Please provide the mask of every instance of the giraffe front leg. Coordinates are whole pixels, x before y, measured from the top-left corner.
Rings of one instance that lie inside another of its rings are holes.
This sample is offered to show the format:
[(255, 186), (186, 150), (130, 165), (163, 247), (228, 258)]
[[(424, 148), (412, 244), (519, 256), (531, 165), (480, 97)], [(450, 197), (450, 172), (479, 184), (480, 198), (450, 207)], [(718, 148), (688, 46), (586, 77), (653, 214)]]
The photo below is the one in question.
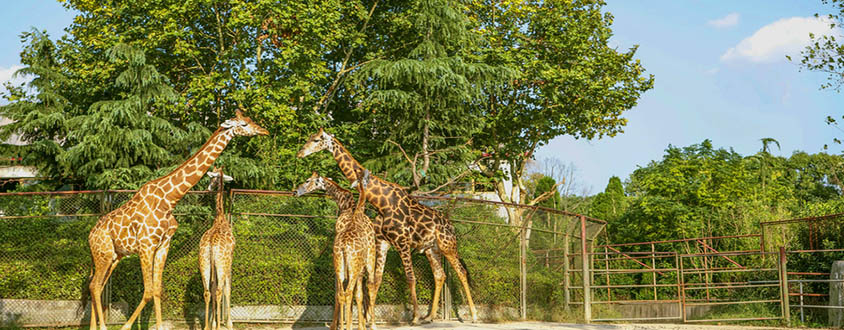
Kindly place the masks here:
[(416, 326), (419, 322), (418, 307), (416, 291), (416, 285), (415, 274), (413, 268), (412, 262), (411, 253), (410, 249), (406, 249), (399, 250), (399, 252), (405, 273), (409, 291), (411, 304), (413, 305), (412, 315), (412, 319), (411, 324)]
[(132, 325), (148, 302), (153, 298), (154, 285), (153, 278), (153, 262), (154, 254), (152, 249), (141, 249), (139, 256), (143, 277), (144, 290), (142, 300), (127, 321), (121, 328), (121, 330), (130, 330)]
[(162, 279), (164, 267), (169, 250), (170, 240), (172, 233), (166, 237), (155, 253), (153, 268), (153, 289), (154, 287), (153, 297), (156, 320), (156, 328), (160, 330), (164, 328), (161, 307), (161, 299), (163, 279)]
[(440, 261), (441, 255), (433, 248), (426, 250), (425, 254), (429, 261), (433, 272), (435, 283), (435, 287), (428, 315), (423, 318), (423, 323), (430, 323), (436, 317), (439, 305), (441, 292), (445, 279), (445, 274)]

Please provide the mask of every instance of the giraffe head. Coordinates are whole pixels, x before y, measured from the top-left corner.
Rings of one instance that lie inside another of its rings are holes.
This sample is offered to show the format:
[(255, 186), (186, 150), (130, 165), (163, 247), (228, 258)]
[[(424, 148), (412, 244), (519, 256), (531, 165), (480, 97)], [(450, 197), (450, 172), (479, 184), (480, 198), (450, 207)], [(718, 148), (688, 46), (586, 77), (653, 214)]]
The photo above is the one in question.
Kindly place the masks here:
[(227, 120), (221, 124), (221, 127), (227, 130), (233, 130), (235, 135), (245, 136), (264, 135), (268, 135), (269, 132), (252, 121), (251, 118), (244, 116), (240, 110), (238, 109), (235, 117)]
[(311, 176), (303, 183), (298, 186), (296, 190), (295, 195), (298, 197), (317, 190), (326, 190), (326, 179), (321, 176), (314, 171)]
[(334, 143), (334, 139), (332, 135), (324, 131), (321, 127), (318, 132), (310, 136), (307, 142), (303, 146), (297, 154), (297, 158), (302, 158), (319, 151), (328, 149), (329, 151), (333, 150)]
[(215, 167), (213, 170), (206, 173), (211, 179), (211, 180), (207, 189), (208, 191), (212, 191), (218, 188), (220, 183), (219, 180), (220, 175), (222, 175), (222, 182), (228, 182), (233, 181), (233, 177), (223, 174), (223, 167)]

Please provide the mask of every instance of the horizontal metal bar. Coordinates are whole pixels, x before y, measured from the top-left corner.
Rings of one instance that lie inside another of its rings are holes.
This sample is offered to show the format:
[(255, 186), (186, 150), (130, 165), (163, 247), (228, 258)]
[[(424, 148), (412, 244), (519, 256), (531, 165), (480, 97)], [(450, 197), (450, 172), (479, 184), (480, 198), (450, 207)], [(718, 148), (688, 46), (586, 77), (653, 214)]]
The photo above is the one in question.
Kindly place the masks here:
[(657, 251), (653, 252), (649, 251), (635, 251), (627, 252), (621, 251), (619, 252), (610, 251), (606, 252), (590, 252), (589, 255), (657, 255), (655, 256), (664, 255), (665, 257), (677, 255), (677, 252), (663, 252)]
[(738, 285), (706, 286), (684, 287), (685, 290), (700, 290), (707, 289), (705, 290), (714, 289), (722, 289), (743, 288), (766, 287), (776, 287), (780, 284), (748, 284), (746, 285)]
[(703, 322), (713, 322), (736, 321), (748, 321), (771, 320), (775, 320), (782, 319), (782, 317), (761, 317), (757, 318), (750, 318), (716, 319), (704, 319), (688, 320), (690, 319), (685, 320), (686, 323)]
[(844, 249), (822, 249), (820, 250), (796, 250), (786, 251), (786, 253), (796, 254), (799, 253), (813, 253), (834, 252), (840, 252), (844, 251)]
[(641, 288), (646, 287), (644, 288), (651, 287), (677, 287), (677, 284), (640, 284), (636, 285), (592, 285), (589, 287), (594, 288)]
[(838, 306), (818, 305), (790, 305), (791, 308), (810, 308), (829, 309), (844, 309), (844, 306)]
[(640, 273), (644, 273), (665, 272), (669, 272), (678, 271), (678, 269), (673, 269), (608, 269), (610, 270), (602, 269), (594, 269), (590, 272), (597, 274), (619, 274)]
[(708, 271), (704, 270), (700, 271), (683, 271), (683, 274), (695, 274), (716, 273), (725, 273), (740, 272), (773, 271), (777, 271), (777, 269), (775, 268), (750, 269), (741, 269), (735, 268), (737, 269), (725, 270), (714, 270)]
[(844, 279), (834, 280), (828, 279), (824, 279), (804, 280), (805, 279), (791, 280), (789, 278), (788, 283), (840, 283), (844, 282)]
[(779, 220), (774, 221), (760, 222), (760, 225), (764, 226), (769, 225), (778, 224), (782, 224), (800, 222), (814, 221), (831, 219), (838, 218), (844, 216), (844, 213), (839, 213), (835, 214), (832, 214), (821, 216), (798, 218)]
[(685, 303), (684, 306), (696, 306), (715, 305), (738, 304), (743, 304), (766, 303), (781, 303), (781, 301), (777, 299), (773, 300), (768, 300), (746, 301), (727, 301), (719, 302), (697, 303)]
[(240, 215), (258, 216), (277, 217), (290, 217), (313, 218), (336, 218), (336, 216), (328, 216), (314, 215), (292, 214), (281, 214), (263, 213), (241, 212), (234, 212), (231, 214)]
[(675, 304), (681, 302), (678, 298), (677, 300), (638, 300), (616, 301), (593, 301), (592, 304), (653, 304), (668, 303)]
[(789, 293), (789, 296), (800, 296), (819, 297), (825, 297), (829, 296), (829, 294), (817, 293), (797, 293), (791, 292), (793, 293)]
[(644, 245), (655, 244), (674, 243), (691, 241), (702, 240), (712, 240), (730, 238), (740, 238), (757, 237), (761, 237), (761, 234), (745, 234), (743, 235), (715, 236), (709, 237), (692, 238), (682, 239), (669, 240), (657, 241), (641, 242), (629, 243), (622, 243), (605, 245), (601, 245), (597, 246), (598, 248), (606, 246), (618, 247), (619, 246), (629, 246)]
[(682, 319), (682, 316), (678, 316), (676, 317), (657, 317), (635, 318), (601, 318), (596, 319), (594, 318), (590, 320), (592, 321), (600, 322), (621, 321), (632, 321), (659, 320), (675, 320)]
[(809, 272), (787, 272), (787, 275), (810, 275), (823, 276), (827, 276), (831, 274), (829, 273)]
[(774, 255), (779, 253), (777, 252), (763, 252), (756, 250), (750, 250), (746, 251), (735, 251), (712, 253), (707, 253), (685, 254), (678, 255), (685, 258), (707, 256), (727, 256), (750, 255)]

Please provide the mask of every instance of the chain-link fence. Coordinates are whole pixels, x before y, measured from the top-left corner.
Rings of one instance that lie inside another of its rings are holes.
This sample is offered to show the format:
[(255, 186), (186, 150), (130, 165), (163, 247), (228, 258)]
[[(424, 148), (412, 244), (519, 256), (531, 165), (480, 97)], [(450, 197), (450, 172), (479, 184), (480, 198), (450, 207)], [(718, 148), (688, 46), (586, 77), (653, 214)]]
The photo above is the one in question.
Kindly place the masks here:
[[(333, 228), (337, 212), (335, 204), (323, 196), (293, 197), (290, 192), (233, 190), (229, 195), (228, 210), (236, 239), (232, 275), (232, 315), (235, 322), (312, 322), (331, 320), (334, 295), (334, 277), (332, 263)], [(562, 289), (568, 280), (577, 286), (577, 274), (568, 276), (560, 261), (561, 252), (569, 247), (579, 252), (580, 219), (575, 215), (551, 209), (452, 197), (417, 197), (420, 202), (444, 212), (454, 222), (461, 256), (470, 272), (473, 298), (481, 320), (525, 319), (558, 320), (568, 303), (582, 300), (582, 293)], [(87, 324), (90, 314), (90, 299), (85, 294), (92, 265), (86, 238), (99, 216), (118, 206), (132, 196), (133, 191), (89, 191), (85, 192), (0, 193), (0, 323), (26, 326)], [(199, 325), (204, 309), (203, 291), (198, 268), (198, 246), (201, 235), (210, 227), (214, 217), (214, 195), (207, 192), (190, 192), (177, 206), (175, 215), (180, 225), (172, 240), (164, 274), (163, 311), (165, 319)], [(142, 298), (143, 288), (138, 257), (129, 257), (122, 260), (107, 285), (103, 300), (111, 323), (123, 322)], [(387, 259), (383, 282), (377, 298), (376, 313), (379, 321), (408, 321), (411, 317), (408, 288), (401, 262), (392, 248)], [(469, 313), (459, 282), (446, 261), (442, 261), (448, 275), (438, 318), (469, 318)], [(413, 258), (421, 316), (426, 315), (432, 299), (434, 282), (429, 262), (422, 254), (416, 254)], [(585, 231), (589, 242), (603, 229), (604, 222), (589, 218)], [(153, 308), (148, 308), (141, 316), (141, 322), (149, 321)]]

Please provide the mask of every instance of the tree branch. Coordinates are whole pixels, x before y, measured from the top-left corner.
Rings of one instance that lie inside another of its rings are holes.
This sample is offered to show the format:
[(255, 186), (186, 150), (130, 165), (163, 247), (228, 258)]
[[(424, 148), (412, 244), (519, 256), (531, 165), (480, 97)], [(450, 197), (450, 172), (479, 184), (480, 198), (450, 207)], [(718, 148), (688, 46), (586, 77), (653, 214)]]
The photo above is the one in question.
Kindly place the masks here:
[[(347, 65), (352, 53), (351, 47), (346, 50), (341, 67), (332, 83), (314, 107), (314, 111), (318, 111), (321, 107), (323, 112), (327, 109), (330, 99), (333, 95), (342, 77), (349, 72), (346, 68)], [(370, 20), (379, 1), (375, 0), (362, 27), (358, 33), (363, 33), (367, 27)]]
[[(473, 170), (470, 165), (466, 167), (468, 168), (456, 176), (451, 178), (445, 183), (431, 190), (423, 192), (414, 192), (414, 194), (421, 195), (425, 195), (430, 194), (452, 184), (457, 180), (472, 172)], [(490, 157), (482, 157), (474, 162), (473, 165), (479, 166), (479, 162), (484, 159)]]
[(551, 197), (557, 191), (557, 187), (565, 183), (565, 179), (564, 179), (560, 182), (555, 183), (555, 184), (547, 191), (533, 199), (531, 202), (527, 203), (527, 205), (532, 206), (537, 204)]

